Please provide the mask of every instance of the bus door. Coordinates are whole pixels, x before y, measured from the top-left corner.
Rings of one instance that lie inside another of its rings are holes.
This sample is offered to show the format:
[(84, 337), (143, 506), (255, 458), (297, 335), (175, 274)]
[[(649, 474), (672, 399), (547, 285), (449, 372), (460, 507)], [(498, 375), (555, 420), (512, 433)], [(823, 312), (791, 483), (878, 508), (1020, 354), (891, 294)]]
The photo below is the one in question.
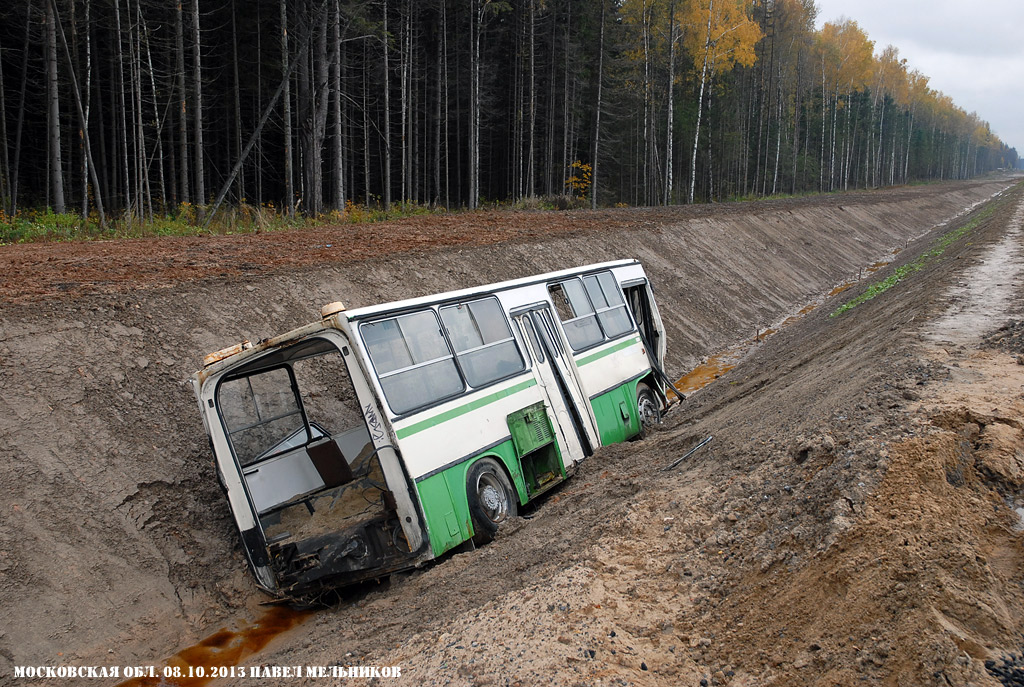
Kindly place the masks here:
[(649, 284), (646, 280), (640, 279), (621, 284), (629, 307), (637, 324), (644, 346), (653, 353), (655, 362), (662, 367), (666, 351), (666, 342), (663, 324)]
[(581, 407), (575, 397), (581, 394), (576, 387), (574, 376), (566, 378), (565, 357), (552, 329), (550, 312), (546, 305), (514, 316), (523, 338), (527, 341), (534, 361), (534, 373), (539, 385), (544, 389), (547, 403), (553, 412), (564, 463), (567, 468), (574, 465), (593, 453), (593, 445), (587, 425), (590, 416), (583, 414), (585, 407)]

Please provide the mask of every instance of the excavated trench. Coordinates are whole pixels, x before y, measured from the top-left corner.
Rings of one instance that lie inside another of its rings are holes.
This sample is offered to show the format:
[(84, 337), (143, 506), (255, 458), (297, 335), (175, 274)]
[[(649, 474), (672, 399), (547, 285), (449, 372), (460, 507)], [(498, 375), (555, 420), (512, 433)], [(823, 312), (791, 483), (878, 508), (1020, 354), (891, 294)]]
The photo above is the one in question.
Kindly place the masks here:
[[(805, 315), (833, 289), (881, 266), (909, 242), (1007, 189), (1013, 179), (993, 179), (917, 188), (728, 206), (612, 229), (592, 228), (488, 245), (381, 254), (378, 259), (298, 267), (221, 281), (215, 279), (125, 291), (0, 304), (0, 435), (3, 459), (0, 463), (0, 601), (17, 629), (0, 630), (0, 674), (11, 674), (13, 665), (153, 664), (207, 636), (230, 619), (255, 619), (264, 598), (249, 581), (187, 381), (205, 353), (244, 339), (259, 340), (315, 319), (321, 304), (340, 299), (355, 307), (622, 257), (639, 257), (653, 281), (669, 339), (668, 372), (678, 376), (737, 343), (757, 343), (792, 317)], [(718, 360), (734, 364), (744, 353), (738, 349)]]

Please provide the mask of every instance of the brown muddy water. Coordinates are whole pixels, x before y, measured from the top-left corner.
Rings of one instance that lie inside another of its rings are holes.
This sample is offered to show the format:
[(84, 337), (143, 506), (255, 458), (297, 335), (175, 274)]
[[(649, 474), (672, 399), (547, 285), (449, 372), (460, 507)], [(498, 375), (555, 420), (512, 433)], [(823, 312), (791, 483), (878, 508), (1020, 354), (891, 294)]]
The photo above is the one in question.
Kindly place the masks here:
[(194, 645), (180, 651), (165, 662), (163, 666), (155, 669), (156, 675), (149, 677), (139, 677), (119, 683), (118, 687), (202, 687), (217, 679), (236, 676), (235, 667), (244, 659), (260, 651), (276, 637), (312, 616), (312, 611), (300, 611), (281, 606), (275, 606), (266, 610), (260, 618), (235, 630), (223, 628)]

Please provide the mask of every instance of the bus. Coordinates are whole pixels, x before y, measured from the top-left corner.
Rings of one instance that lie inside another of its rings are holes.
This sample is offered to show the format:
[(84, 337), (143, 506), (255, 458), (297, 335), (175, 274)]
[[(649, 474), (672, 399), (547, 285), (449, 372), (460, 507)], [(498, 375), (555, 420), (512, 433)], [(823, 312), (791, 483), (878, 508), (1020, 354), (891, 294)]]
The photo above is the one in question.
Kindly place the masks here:
[(487, 542), (527, 504), (565, 480), (596, 448), (636, 437), (659, 419), (666, 405), (664, 330), (648, 277), (637, 260), (621, 260), (348, 311), (340, 301), (323, 307), (320, 321), (254, 344), (246, 341), (208, 355), (192, 381), (220, 480), (256, 583), (267, 592), (288, 599), (313, 599), (325, 591), (420, 566), (463, 544)]

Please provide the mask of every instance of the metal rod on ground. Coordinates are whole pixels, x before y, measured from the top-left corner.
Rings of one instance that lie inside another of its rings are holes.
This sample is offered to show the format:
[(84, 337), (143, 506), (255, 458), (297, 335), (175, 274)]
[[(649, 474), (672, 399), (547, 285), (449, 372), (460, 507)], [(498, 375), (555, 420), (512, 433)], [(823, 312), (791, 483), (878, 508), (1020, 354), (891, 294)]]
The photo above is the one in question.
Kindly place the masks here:
[(663, 471), (667, 471), (673, 469), (705, 445), (712, 441), (714, 435), (710, 435), (693, 448), (681, 457), (663, 469)]

